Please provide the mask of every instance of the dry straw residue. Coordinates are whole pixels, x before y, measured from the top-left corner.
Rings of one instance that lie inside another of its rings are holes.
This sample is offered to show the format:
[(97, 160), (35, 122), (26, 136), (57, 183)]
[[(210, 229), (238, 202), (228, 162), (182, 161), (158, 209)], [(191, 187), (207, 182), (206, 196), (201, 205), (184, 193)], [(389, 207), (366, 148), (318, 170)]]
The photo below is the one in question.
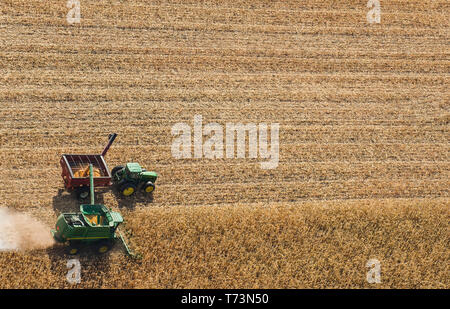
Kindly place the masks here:
[[(448, 0), (381, 1), (381, 24), (367, 23), (367, 1), (281, 0), (129, 1), (81, 1), (81, 23), (68, 25), (66, 1), (12, 0), (0, 2), (2, 28), (0, 40), (5, 46), (0, 52), (0, 203), (14, 209), (39, 211), (39, 219), (52, 225), (61, 212), (79, 211), (78, 201), (64, 192), (58, 161), (62, 153), (99, 153), (109, 132), (120, 134), (106, 157), (109, 168), (133, 160), (160, 174), (152, 202), (139, 192), (129, 199), (116, 198), (112, 191), (96, 194), (96, 201), (123, 213), (131, 246), (144, 256), (139, 263), (125, 256), (122, 247), (100, 259), (81, 250), (82, 288), (345, 288), (449, 288), (449, 196), (448, 87), (449, 81), (448, 40)], [(280, 162), (276, 170), (263, 171), (253, 159), (175, 160), (171, 153), (171, 127), (180, 121), (191, 125), (195, 114), (201, 114), (205, 123), (280, 123)], [(46, 250), (26, 252), (0, 252), (0, 288), (73, 288), (65, 279), (67, 258), (60, 244)], [(14, 225), (2, 211), (0, 219), (2, 246), (12, 250), (38, 235), (37, 229)], [(381, 285), (371, 285), (365, 280), (369, 258), (381, 261)]]

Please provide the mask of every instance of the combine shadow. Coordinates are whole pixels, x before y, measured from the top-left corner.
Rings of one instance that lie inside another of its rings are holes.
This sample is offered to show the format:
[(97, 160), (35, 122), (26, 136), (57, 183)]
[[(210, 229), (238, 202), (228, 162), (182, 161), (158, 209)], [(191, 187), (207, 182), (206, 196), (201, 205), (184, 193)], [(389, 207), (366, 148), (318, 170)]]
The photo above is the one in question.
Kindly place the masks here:
[(68, 261), (75, 259), (80, 262), (81, 270), (81, 284), (85, 284), (94, 287), (101, 287), (104, 281), (109, 277), (111, 260), (110, 255), (112, 250), (102, 255), (95, 253), (93, 247), (86, 246), (82, 249), (79, 254), (72, 255), (67, 254), (67, 244), (56, 244), (52, 247), (47, 249), (46, 252), (50, 260), (50, 272), (56, 277), (61, 278), (60, 288), (71, 287), (76, 287), (80, 284), (72, 284), (67, 280), (67, 276), (72, 267), (68, 269)]
[[(89, 198), (83, 200), (77, 199), (75, 192), (68, 192), (64, 189), (59, 189), (57, 193), (53, 198), (53, 209), (56, 214), (71, 212), (78, 212), (81, 204), (89, 204), (90, 202)], [(95, 191), (95, 204), (104, 204), (104, 199), (102, 191)]]
[[(62, 244), (56, 243), (51, 247), (45, 250), (50, 260), (50, 271), (56, 276), (61, 277), (61, 288), (72, 286), (67, 280), (66, 277), (69, 270), (67, 266), (67, 262), (72, 259), (79, 259), (81, 266), (81, 282), (86, 281), (95, 281), (97, 287), (97, 280), (100, 287), (103, 279), (108, 273), (110, 268), (109, 265), (111, 251), (104, 254), (95, 253), (94, 246), (84, 246), (77, 255), (69, 255), (67, 252), (68, 244)], [(53, 208), (57, 216), (62, 213), (80, 212), (80, 204), (90, 204), (89, 198), (84, 200), (79, 200), (74, 192), (68, 192), (64, 189), (59, 189), (57, 193), (53, 198)], [(95, 195), (95, 202), (100, 204), (104, 203), (103, 193), (97, 191)], [(78, 285), (72, 285), (75, 287)]]

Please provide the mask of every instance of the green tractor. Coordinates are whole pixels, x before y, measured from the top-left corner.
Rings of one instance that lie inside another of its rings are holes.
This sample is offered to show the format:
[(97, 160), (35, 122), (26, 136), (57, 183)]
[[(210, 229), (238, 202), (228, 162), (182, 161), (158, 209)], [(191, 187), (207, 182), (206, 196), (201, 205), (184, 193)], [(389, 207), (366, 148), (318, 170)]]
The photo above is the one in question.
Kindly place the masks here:
[(124, 166), (118, 166), (114, 168), (111, 173), (113, 183), (116, 184), (120, 192), (125, 196), (129, 196), (135, 193), (136, 191), (141, 190), (150, 195), (155, 189), (155, 183), (158, 176), (156, 172), (146, 170), (141, 167), (139, 163), (128, 163)]
[(90, 168), (90, 188), (91, 204), (84, 204), (80, 205), (80, 213), (62, 213), (58, 218), (55, 225), (55, 229), (50, 230), (54, 240), (60, 243), (69, 243), (67, 250), (70, 255), (77, 254), (82, 247), (87, 245), (94, 246), (97, 253), (102, 254), (108, 251), (119, 238), (122, 241), (128, 254), (135, 256), (128, 246), (118, 228), (123, 221), (121, 214), (108, 209), (106, 206), (94, 203), (93, 167), (91, 163)]

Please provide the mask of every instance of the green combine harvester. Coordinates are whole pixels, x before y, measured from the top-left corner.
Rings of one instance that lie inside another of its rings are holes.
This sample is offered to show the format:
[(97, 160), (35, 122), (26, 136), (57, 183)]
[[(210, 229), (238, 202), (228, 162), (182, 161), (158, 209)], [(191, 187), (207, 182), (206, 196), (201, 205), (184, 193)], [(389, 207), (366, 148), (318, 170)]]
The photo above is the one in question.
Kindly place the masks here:
[(80, 213), (62, 213), (58, 218), (54, 229), (50, 230), (54, 239), (60, 243), (69, 243), (68, 252), (71, 255), (77, 254), (82, 247), (87, 245), (94, 246), (97, 253), (102, 254), (110, 250), (116, 241), (120, 239), (124, 245), (128, 254), (135, 257), (135, 255), (129, 248), (118, 228), (123, 221), (121, 214), (113, 211), (102, 205), (94, 203), (93, 165), (91, 163), (90, 168), (90, 191), (91, 203), (80, 205)]

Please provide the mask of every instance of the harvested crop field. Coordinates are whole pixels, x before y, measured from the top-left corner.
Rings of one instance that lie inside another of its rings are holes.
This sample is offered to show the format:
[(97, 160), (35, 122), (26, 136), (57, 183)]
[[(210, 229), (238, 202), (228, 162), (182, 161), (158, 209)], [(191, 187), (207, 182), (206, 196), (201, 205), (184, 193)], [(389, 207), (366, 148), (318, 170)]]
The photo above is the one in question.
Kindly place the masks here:
[[(80, 203), (64, 189), (59, 162), (62, 153), (101, 153), (109, 132), (119, 133), (106, 158), (109, 168), (127, 162), (138, 162), (159, 174), (153, 198), (138, 194), (123, 199), (111, 189), (97, 189), (96, 200), (122, 213), (130, 245), (143, 255), (141, 260), (130, 259), (119, 244), (105, 256), (93, 256), (89, 251), (80, 253), (81, 283), (71, 285), (66, 279), (68, 258), (62, 244), (18, 251), (0, 247), (0, 288), (446, 288), (450, 288), (449, 91), (450, 67), (448, 1), (381, 1), (381, 23), (367, 23), (367, 1), (212, 1), (81, 1), (81, 23), (68, 24), (66, 1), (2, 0), (0, 4), (0, 207), (37, 219), (51, 230), (59, 213), (77, 211)], [(275, 169), (261, 169), (262, 158), (174, 158), (172, 129), (180, 121), (194, 127), (194, 116), (201, 114), (204, 126), (212, 122), (224, 127), (228, 123), (279, 124), (279, 161)], [(377, 259), (381, 266), (381, 283), (367, 282), (368, 260)]]

